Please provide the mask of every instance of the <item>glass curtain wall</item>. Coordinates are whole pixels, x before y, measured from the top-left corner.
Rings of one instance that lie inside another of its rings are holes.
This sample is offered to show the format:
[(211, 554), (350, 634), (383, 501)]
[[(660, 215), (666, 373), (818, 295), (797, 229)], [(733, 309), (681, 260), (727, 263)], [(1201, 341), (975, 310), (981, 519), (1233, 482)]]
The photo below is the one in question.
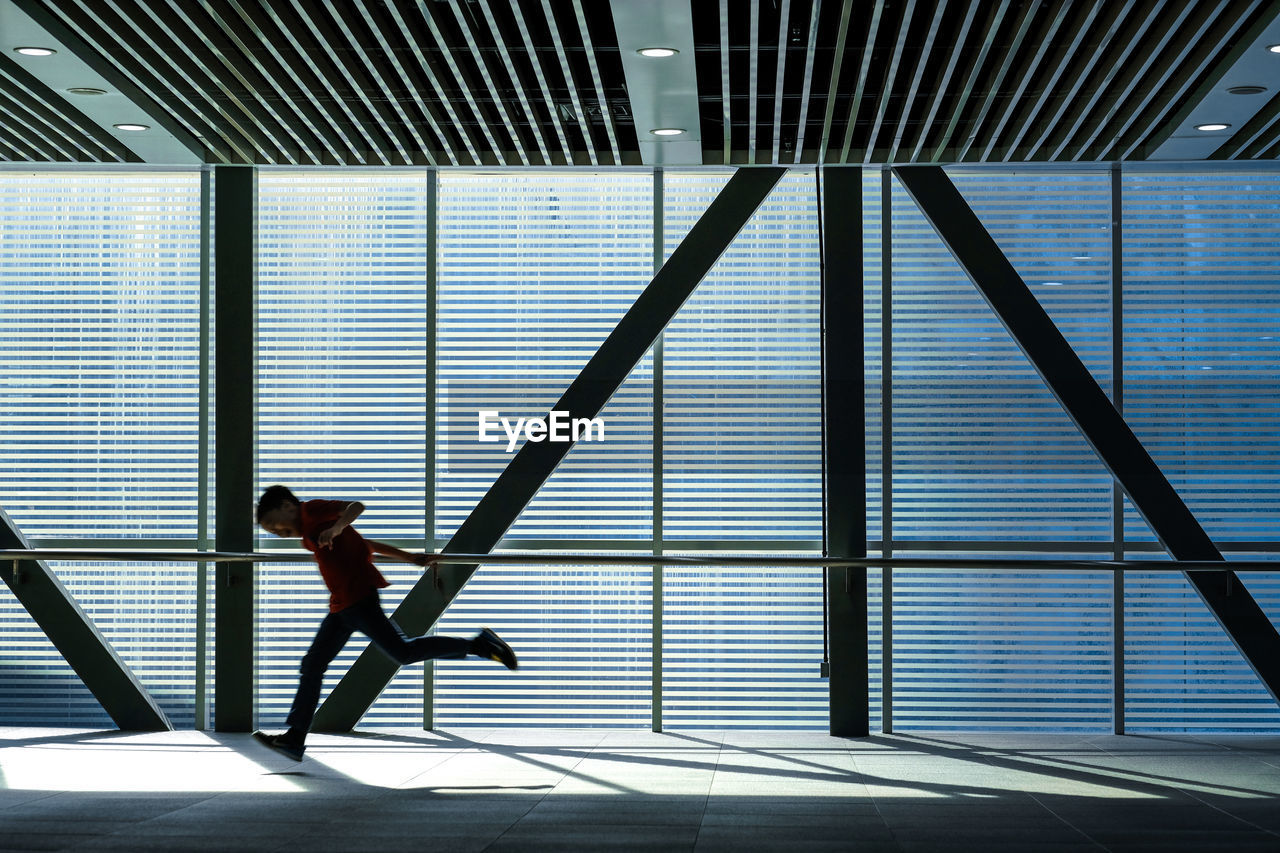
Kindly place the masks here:
[[(479, 440), (479, 412), (515, 419), (545, 414), (728, 178), (726, 171), (534, 172), (262, 170), (259, 181), (259, 482), (287, 482), (303, 497), (357, 498), (370, 506), (360, 530), (409, 549), (441, 548), (512, 457), (505, 434)], [(0, 172), (0, 365), (6, 440), (0, 448), (0, 506), (37, 545), (197, 546), (208, 499), (200, 453), (214, 450), (201, 421), (201, 174), (197, 172)], [(1274, 173), (951, 169), (952, 180), (1226, 554), (1263, 560), (1277, 554), (1280, 285), (1276, 250), (1280, 181)], [(786, 176), (603, 411), (605, 441), (579, 443), (514, 524), (501, 548), (614, 553), (821, 553), (818, 189), (811, 168)], [(874, 555), (1167, 559), (905, 192), (889, 174), (864, 173), (869, 547)], [(482, 568), (436, 629), (465, 635), (486, 624), (510, 637), (526, 664), (518, 674), (473, 661), (403, 668), (362, 725), (525, 725), (826, 728), (820, 572), (555, 566)], [(1116, 718), (1135, 731), (1276, 731), (1280, 712), (1180, 575), (1133, 572), (1118, 586), (1107, 572), (945, 571), (869, 571), (873, 721), (898, 730), (1109, 731)], [(56, 563), (54, 569), (179, 727), (195, 724), (196, 567), (190, 565)], [(9, 593), (1, 597), (0, 722), (104, 726), (108, 719)], [(325, 609), (325, 591), (313, 566), (264, 563), (259, 574), (259, 707), (264, 726), (283, 720), (301, 655)], [(1280, 571), (1244, 578), (1266, 611), (1280, 620)], [(417, 567), (387, 564), (389, 611), (422, 575)], [(1113, 707), (1116, 632), (1123, 647), (1124, 703)], [(354, 641), (331, 669), (330, 688), (364, 646)]]

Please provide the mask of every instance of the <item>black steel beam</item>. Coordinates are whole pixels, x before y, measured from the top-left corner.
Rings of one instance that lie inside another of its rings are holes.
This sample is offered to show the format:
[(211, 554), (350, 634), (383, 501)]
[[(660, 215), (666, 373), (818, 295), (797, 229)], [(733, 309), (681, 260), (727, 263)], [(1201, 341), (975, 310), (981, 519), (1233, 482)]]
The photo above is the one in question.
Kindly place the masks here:
[[(552, 408), (575, 418), (594, 418), (650, 347), (786, 171), (779, 168), (739, 169)], [(526, 442), (444, 547), (446, 553), (487, 553), (492, 550), (572, 447), (570, 443)], [(347, 731), (353, 728), (395, 674), (398, 666), (381, 652), (368, 647), (317, 711), (313, 727), (317, 731)], [(434, 624), (478, 568), (476, 564), (440, 566), (437, 570), (438, 586), (425, 577), (417, 582), (394, 613), (394, 620), (410, 635), (422, 634)]]
[[(254, 428), (255, 395), (256, 207), (257, 184), (255, 167), (219, 166), (214, 169), (215, 190), (214, 231), (216, 335), (214, 345), (217, 458), (215, 489), (215, 550), (247, 552), (254, 550), (256, 523), (252, 513), (256, 495)], [(251, 731), (256, 728), (254, 703), (255, 627), (254, 600), (255, 564), (251, 562), (219, 562), (216, 571), (215, 614), (215, 730), (228, 732)]]
[[(1168, 552), (1177, 560), (1223, 561), (1220, 552), (995, 242), (940, 166), (911, 166), (894, 169), (900, 181), (982, 295)], [(1184, 574), (1274, 698), (1280, 701), (1280, 635), (1233, 571), (1189, 572)]]
[[(825, 556), (841, 558), (866, 557), (865, 384), (863, 342), (862, 168), (856, 167), (826, 168), (821, 210), (823, 279), (821, 288), (824, 521)], [(868, 686), (867, 577), (866, 568), (830, 567), (826, 571), (829, 678), (829, 727), (831, 735), (856, 737), (869, 735)]]
[[(30, 560), (0, 562), (0, 575), (23, 606), (120, 729), (145, 731), (172, 730), (173, 726), (164, 713), (55, 575), (42, 561)], [(25, 537), (4, 511), (0, 509), (0, 549), (26, 549), (31, 547)]]

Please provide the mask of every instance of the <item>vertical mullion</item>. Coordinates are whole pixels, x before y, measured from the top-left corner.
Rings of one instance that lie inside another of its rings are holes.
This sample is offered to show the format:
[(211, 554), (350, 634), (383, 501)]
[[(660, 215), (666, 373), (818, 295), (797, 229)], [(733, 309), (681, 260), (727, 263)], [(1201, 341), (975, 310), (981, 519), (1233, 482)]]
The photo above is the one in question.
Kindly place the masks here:
[[(1122, 174), (1117, 164), (1110, 169), (1111, 249), (1111, 279), (1110, 283), (1111, 315), (1112, 402), (1123, 417), (1123, 225)], [(1125, 730), (1125, 717), (1124, 648), (1125, 642), (1124, 599), (1125, 571), (1115, 571), (1112, 583), (1112, 734), (1123, 734)], [(1122, 561), (1125, 556), (1123, 496), (1117, 481), (1112, 479), (1112, 512), (1113, 558)]]
[[(652, 523), (653, 555), (660, 556), (664, 553), (663, 472), (664, 422), (663, 409), (664, 334), (659, 334), (653, 348), (653, 360), (652, 501)], [(651, 584), (651, 727), (654, 732), (661, 732), (663, 728), (662, 704), (663, 700), (663, 630), (664, 607), (663, 590), (664, 576), (662, 564), (652, 565)], [(655, 168), (653, 174), (653, 224), (652, 247), (654, 276), (662, 266), (665, 242), (663, 212), (664, 186), (662, 169)]]
[[(215, 549), (222, 551), (253, 551), (256, 527), (250, 511), (255, 497), (256, 277), (257, 170), (249, 166), (216, 166), (215, 171), (215, 261), (218, 277), (215, 293), (216, 326), (214, 355), (217, 377), (215, 396), (216, 439), (219, 443), (215, 487)], [(216, 571), (215, 614), (215, 728), (219, 731), (252, 731), (255, 726), (255, 651), (257, 632), (255, 605), (255, 565), (251, 562), (218, 562)]]
[[(207, 550), (209, 546), (208, 525), (209, 396), (210, 372), (210, 317), (211, 171), (207, 168), (200, 171), (200, 238), (199, 377), (197, 471), (197, 550)], [(207, 562), (197, 561), (194, 568), (196, 589), (195, 710), (194, 728), (198, 730), (208, 729), (207, 672)]]
[[(892, 293), (893, 234), (892, 229), (892, 172), (886, 168), (881, 173), (881, 462), (881, 511), (882, 557), (888, 559), (893, 557), (893, 456), (892, 452), (893, 352)], [(881, 609), (881, 678), (882, 732), (893, 732), (893, 571), (886, 565), (882, 568)]]
[[(436, 408), (437, 332), (438, 311), (437, 298), (437, 249), (438, 245), (437, 210), (438, 171), (433, 168), (426, 171), (426, 305), (426, 367), (424, 397), (426, 412), (425, 422), (426, 488), (424, 527), (424, 550), (435, 552), (436, 514), (435, 454), (437, 441), (435, 415)], [(424, 662), (423, 703), (423, 730), (434, 730), (434, 705), (435, 671), (433, 659)], [(434, 624), (429, 632), (435, 634)], [(429, 567), (428, 572), (437, 571)]]
[[(853, 166), (826, 168), (827, 179), (819, 211), (822, 224), (821, 342), (823, 398), (824, 532), (827, 556), (838, 558), (862, 558), (866, 557), (865, 409), (862, 214), (863, 169)], [(835, 736), (866, 736), (868, 732), (868, 653), (866, 568), (828, 567), (825, 573), (828, 609), (830, 733)]]

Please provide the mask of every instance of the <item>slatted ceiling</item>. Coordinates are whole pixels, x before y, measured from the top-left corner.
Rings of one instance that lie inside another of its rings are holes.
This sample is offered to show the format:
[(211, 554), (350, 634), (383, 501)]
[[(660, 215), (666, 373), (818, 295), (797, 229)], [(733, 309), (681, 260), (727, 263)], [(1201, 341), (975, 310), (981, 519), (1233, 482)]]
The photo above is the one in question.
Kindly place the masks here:
[[(852, 0), (692, 3), (704, 164), (1141, 160), (1168, 136), (1183, 104), (1219, 73), (1234, 44), (1273, 8), (1262, 0), (1070, 0), (1055, 4), (1013, 0), (912, 0), (856, 3)], [(627, 165), (641, 162), (629, 98), (608, 3), (583, 0), (368, 0), (315, 5), (301, 0), (210, 0), (202, 4), (19, 0), (56, 16), (123, 73), (183, 130), (206, 144), (208, 162), (295, 165)], [(0, 73), (0, 157), (11, 160), (111, 162), (122, 156), (93, 124), (66, 119), (95, 146), (62, 127), (53, 136), (3, 108), (21, 98), (22, 86)], [(1274, 103), (1225, 142), (1216, 158), (1273, 158), (1280, 153), (1280, 107)]]
[[(0, 55), (0, 160), (16, 161), (71, 162), (83, 160), (96, 160), (106, 162), (138, 162), (140, 158), (117, 141), (112, 135), (85, 116), (68, 101), (45, 85), (8, 57)], [(20, 133), (15, 128), (28, 128), (30, 133)]]

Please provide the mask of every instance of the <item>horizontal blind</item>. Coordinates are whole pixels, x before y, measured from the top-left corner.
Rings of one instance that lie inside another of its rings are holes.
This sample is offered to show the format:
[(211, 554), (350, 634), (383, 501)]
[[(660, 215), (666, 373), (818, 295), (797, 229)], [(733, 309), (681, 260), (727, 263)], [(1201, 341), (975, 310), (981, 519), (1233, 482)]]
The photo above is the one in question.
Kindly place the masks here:
[[(480, 500), (525, 441), (523, 433), (512, 443), (496, 418), (505, 418), (513, 431), (520, 419), (544, 418), (653, 277), (653, 175), (630, 173), (443, 173), (439, 177), (439, 260), (436, 483), (437, 537), (447, 540)], [(512, 539), (648, 539), (652, 532), (652, 358), (647, 355), (603, 408), (604, 440), (578, 441), (507, 534)], [(500, 440), (480, 442), (479, 415), (483, 411), (495, 412), (488, 435)]]
[[(893, 503), (894, 556), (1018, 557), (1017, 543), (1110, 540), (1110, 478), (1022, 352), (895, 179), (893, 193)], [(1110, 724), (1111, 676), (1110, 575), (1105, 573), (951, 572), (893, 570), (892, 697), (895, 730), (1105, 730)], [(1106, 174), (953, 172), (951, 176), (968, 203), (1087, 366), (1104, 387), (1109, 384), (1109, 186)], [(910, 551), (917, 540), (942, 540), (937, 551)], [(1003, 544), (1000, 551), (983, 550), (983, 541)]]
[[(881, 541), (885, 534), (883, 496), (884, 477), (893, 475), (884, 469), (883, 415), (884, 371), (883, 344), (883, 276), (886, 269), (882, 205), (883, 174), (878, 170), (868, 169), (863, 172), (862, 202), (864, 301), (865, 458), (866, 472), (865, 506), (868, 542)], [(883, 659), (883, 577), (881, 568), (868, 568), (867, 573), (868, 684), (869, 727), (872, 732), (882, 729)], [(823, 238), (829, 242), (841, 239), (841, 235), (826, 233)], [(885, 552), (871, 547), (867, 556), (881, 556)], [(836, 284), (828, 279), (828, 287)]]
[[(1274, 732), (1280, 729), (1280, 709), (1186, 578), (1177, 572), (1150, 573), (1128, 572), (1125, 578), (1125, 641), (1126, 727), (1129, 732)], [(1273, 623), (1280, 628), (1280, 560), (1275, 573), (1240, 573), (1243, 582)], [(1239, 554), (1241, 560), (1278, 560), (1280, 554)], [(1128, 559), (1162, 559), (1151, 554), (1129, 554)]]
[[(504, 173), (496, 174), (449, 172), (440, 175), (436, 483), (437, 537), (448, 538), (473, 509), (526, 440), (509, 441), (502, 427), (488, 430), (501, 441), (479, 442), (479, 412), (494, 411), (514, 428), (520, 418), (545, 417), (653, 277), (653, 175), (630, 173)], [(527, 568), (484, 565), (436, 625), (439, 633), (468, 636), (486, 625), (512, 643), (522, 662), (517, 674), (485, 661), (440, 661), (435, 664), (435, 718), (438, 725), (642, 725), (649, 720), (651, 654), (649, 572), (591, 566)], [(578, 441), (507, 532), (507, 540), (634, 540), (647, 547), (652, 535), (653, 359), (647, 354), (601, 411), (604, 440)]]
[(77, 562), (55, 561), (48, 564), (114, 650), (152, 696), (176, 728), (192, 728), (195, 722), (196, 564), (190, 562), (170, 563), (140, 562)]
[[(261, 486), (284, 482), (303, 500), (314, 498), (361, 500), (368, 508), (355, 527), (367, 537), (404, 540), (406, 547), (423, 547), (428, 478), (426, 437), (428, 348), (426, 258), (427, 232), (426, 176), (422, 173), (302, 171), (264, 172), (259, 176), (258, 301), (258, 474)], [(328, 594), (314, 564), (282, 563), (259, 566), (259, 709), (264, 721), (283, 720), (298, 682), (298, 664), (328, 606)], [(366, 725), (420, 725), (423, 696), (421, 667), (404, 667), (361, 724)], [(389, 562), (379, 565), (393, 585), (381, 595), (389, 613), (422, 573), (417, 567)], [(367, 643), (362, 636), (352, 640), (325, 677), (328, 692)]]
[[(821, 412), (817, 188), (812, 171), (786, 175), (735, 238), (666, 330), (664, 350), (663, 533), (669, 549), (692, 540), (768, 555), (751, 544), (821, 541)], [(665, 728), (825, 728), (827, 709), (825, 683), (822, 679), (822, 575), (816, 572), (666, 567), (663, 574), (663, 719)], [(667, 172), (663, 179), (665, 254), (670, 255), (727, 181), (724, 173)]]
[[(1108, 731), (1111, 710), (1111, 572), (964, 571), (952, 572), (898, 568), (893, 572), (893, 705), (895, 730), (971, 731)], [(1033, 558), (1090, 559), (1086, 554), (1001, 553), (898, 552), (897, 557)]]
[[(823, 574), (818, 570), (756, 568), (749, 572), (711, 567), (666, 567), (663, 576), (663, 722), (666, 729), (724, 729), (728, 728), (823, 729), (828, 727), (827, 681), (821, 677), (823, 642)], [(788, 556), (820, 556), (813, 551)]]
[[(1124, 177), (1124, 354), (1126, 419), (1215, 542), (1275, 540), (1280, 514), (1280, 322), (1280, 250), (1275, 237), (1280, 224), (1280, 175), (1243, 173), (1185, 174), (1136, 173)], [(1131, 507), (1126, 514), (1126, 539), (1151, 541), (1154, 537)]]
[[(28, 538), (195, 539), (199, 498), (197, 475), (200, 301), (200, 174), (193, 172), (66, 173), (62, 172), (0, 173), (0, 391), (6, 403), (0, 415), (0, 503)], [(51, 563), (50, 567), (178, 727), (194, 722), (194, 569), (193, 565)], [(1, 594), (0, 723), (110, 728), (110, 718), (17, 601)]]
[[(820, 347), (818, 330), (819, 268), (815, 182), (811, 171), (786, 175), (729, 246), (667, 328), (664, 349), (664, 534), (667, 541), (693, 540), (732, 541), (773, 540), (812, 541), (821, 539)], [(664, 226), (668, 256), (726, 183), (724, 174), (668, 173), (664, 179)]]
[(0, 414), (0, 503), (29, 538), (194, 538), (196, 533), (200, 274), (199, 174), (195, 171), (92, 174), (68, 172), (0, 173), (0, 391), (6, 403)]
[[(894, 528), (897, 539), (1074, 541), (1110, 539), (1110, 477), (987, 304), (895, 178), (893, 278), (894, 320), (893, 408)], [(963, 195), (1096, 378), (1105, 382), (1109, 371), (1107, 271), (1108, 192), (1105, 175), (957, 173), (953, 177)]]
[[(1205, 529), (1218, 545), (1275, 540), (1280, 508), (1280, 392), (1275, 384), (1280, 367), (1280, 254), (1274, 235), (1280, 219), (1280, 177), (1268, 174), (1229, 172), (1207, 174), (1142, 172), (1124, 177), (1124, 354), (1126, 419)], [(1131, 731), (1274, 731), (1280, 722), (1280, 711), (1185, 578), (1179, 574), (1129, 574), (1126, 579), (1126, 717)], [(1273, 577), (1249, 573), (1244, 580), (1274, 621), (1280, 613)], [(1125, 534), (1128, 541), (1153, 541), (1154, 535), (1126, 501)], [(1270, 560), (1274, 553), (1247, 557)]]
[(650, 721), (652, 670), (652, 612), (650, 570), (600, 566), (526, 567), (495, 565), (481, 567), (437, 624), (437, 634), (472, 636), (482, 625), (492, 628), (511, 645), (519, 657), (520, 669), (513, 673), (494, 663), (474, 660), (436, 662), (435, 723), (439, 726), (469, 725), (500, 726), (643, 726)]

